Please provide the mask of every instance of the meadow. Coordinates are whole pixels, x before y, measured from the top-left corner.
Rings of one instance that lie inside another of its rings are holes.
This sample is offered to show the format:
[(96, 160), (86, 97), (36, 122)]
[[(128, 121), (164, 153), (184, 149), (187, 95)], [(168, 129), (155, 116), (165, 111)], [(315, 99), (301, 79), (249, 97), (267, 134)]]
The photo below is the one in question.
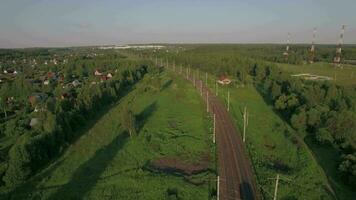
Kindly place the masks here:
[(325, 76), (330, 77), (332, 82), (334, 82), (339, 85), (348, 86), (355, 86), (356, 84), (356, 67), (353, 65), (342, 64), (342, 68), (338, 67), (337, 67), (333, 64), (321, 62), (317, 62), (319, 63), (307, 64), (298, 65), (286, 64), (279, 64), (281, 63), (276, 64), (279, 68), (290, 73), (291, 75), (298, 74), (309, 73), (314, 75)]
[[(333, 199), (333, 190), (329, 184), (326, 175), (311, 152), (308, 147), (295, 131), (274, 112), (273, 107), (267, 104), (253, 85), (243, 85), (234, 84), (230, 86), (218, 86), (218, 95), (227, 106), (227, 93), (230, 92), (230, 112), (241, 134), (243, 129), (243, 114), (244, 108), (246, 105), (249, 115), (248, 125), (246, 133), (246, 145), (250, 156), (252, 160), (257, 179), (258, 184), (263, 195), (266, 199), (273, 198), (274, 186), (276, 175), (280, 173), (281, 177), (278, 193), (278, 199)], [(216, 91), (215, 78), (209, 74), (208, 85), (212, 91)]]
[[(105, 114), (59, 158), (47, 168), (20, 187), (9, 193), (12, 199), (159, 199), (213, 199), (216, 192), (215, 183), (215, 150), (211, 140), (211, 120), (207, 115), (199, 95), (193, 87), (182, 79), (166, 72), (162, 72), (158, 75), (148, 75), (135, 86), (134, 90), (124, 97)], [(194, 164), (202, 160), (203, 155), (208, 155), (208, 167), (199, 173), (189, 174), (156, 170), (152, 169), (151, 163), (157, 159), (166, 158), (175, 158), (186, 163)], [(137, 119), (137, 132), (134, 136), (130, 137), (120, 123), (121, 114), (123, 109), (131, 108)]]
[[(278, 194), (279, 199), (334, 199), (335, 195), (339, 196), (342, 199), (352, 199), (349, 193), (344, 193), (340, 190), (335, 191), (329, 184), (327, 176), (319, 164), (313, 153), (307, 146), (302, 137), (277, 115), (272, 106), (268, 105), (261, 95), (253, 85), (232, 84), (231, 86), (223, 86), (219, 84), (215, 84), (217, 78), (209, 74), (207, 82), (210, 89), (220, 97), (227, 107), (227, 102), (228, 90), (230, 94), (230, 112), (241, 134), (243, 129), (243, 110), (246, 105), (249, 115), (249, 124), (247, 128), (246, 141), (246, 145), (250, 156), (252, 160), (259, 188), (265, 198), (273, 198), (274, 186), (275, 178), (278, 173), (282, 176)], [(204, 81), (206, 73), (196, 70), (190, 70), (197, 77)]]

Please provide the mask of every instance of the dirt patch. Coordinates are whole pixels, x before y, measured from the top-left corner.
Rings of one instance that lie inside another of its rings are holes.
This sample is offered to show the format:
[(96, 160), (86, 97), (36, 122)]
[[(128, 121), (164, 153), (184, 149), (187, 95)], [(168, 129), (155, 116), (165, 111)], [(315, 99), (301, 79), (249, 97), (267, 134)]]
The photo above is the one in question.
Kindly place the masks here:
[(180, 158), (176, 157), (165, 157), (155, 160), (150, 163), (151, 168), (164, 172), (169, 173), (178, 173), (186, 175), (190, 175), (197, 174), (204, 171), (207, 171), (209, 167), (210, 158), (209, 154), (206, 154), (202, 155), (199, 161), (195, 163), (191, 163), (186, 161), (184, 161)]

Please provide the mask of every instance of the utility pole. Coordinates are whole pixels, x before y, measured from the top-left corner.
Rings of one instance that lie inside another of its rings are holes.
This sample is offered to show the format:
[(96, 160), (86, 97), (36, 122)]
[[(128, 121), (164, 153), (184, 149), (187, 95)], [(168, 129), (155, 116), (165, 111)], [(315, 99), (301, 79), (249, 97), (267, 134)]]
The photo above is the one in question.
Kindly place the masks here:
[(213, 119), (213, 142), (215, 145), (216, 135), (216, 115), (214, 112)]
[(201, 92), (201, 97), (203, 93), (203, 89), (202, 80), (200, 80)]
[(243, 121), (244, 125), (243, 130), (243, 142), (245, 142), (246, 136), (246, 130), (248, 123), (248, 117), (247, 108), (245, 105), (244, 110)]
[(277, 174), (276, 178), (275, 187), (274, 196), (273, 200), (277, 200), (278, 185), (279, 183), (279, 174)]
[(206, 71), (205, 76), (205, 83), (207, 86), (208, 75)]
[(163, 62), (162, 58), (160, 58), (160, 62), (161, 66), (163, 66)]
[(195, 73), (193, 73), (193, 82), (194, 88), (196, 84), (195, 83)]
[(219, 196), (220, 192), (219, 193), (220, 185), (220, 179), (218, 175), (217, 178), (217, 200), (219, 200)]
[(228, 99), (227, 97), (228, 102), (228, 106), (227, 110), (229, 111), (230, 103), (230, 93), (228, 89)]
[(186, 68), (186, 77), (188, 80), (188, 68)]
[(342, 25), (339, 41), (336, 49), (336, 54), (334, 58), (334, 63), (338, 65), (339, 67), (341, 63), (341, 61), (342, 47), (344, 34), (345, 32), (345, 25)]
[(311, 64), (314, 63), (315, 57), (315, 42), (316, 32), (316, 28), (313, 29), (313, 33), (312, 44), (310, 50), (310, 59), (309, 61)]
[(206, 93), (206, 97), (207, 109), (206, 107), (208, 113), (209, 111), (209, 96), (207, 91)]

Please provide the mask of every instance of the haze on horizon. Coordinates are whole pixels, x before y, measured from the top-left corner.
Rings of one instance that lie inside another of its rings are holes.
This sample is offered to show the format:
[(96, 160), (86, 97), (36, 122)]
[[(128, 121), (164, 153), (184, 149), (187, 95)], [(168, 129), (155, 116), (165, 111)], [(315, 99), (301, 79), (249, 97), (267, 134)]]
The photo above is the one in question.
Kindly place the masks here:
[(138, 43), (282, 43), (286, 41), (288, 32), (292, 34), (291, 43), (311, 43), (312, 31), (315, 26), (318, 30), (316, 43), (322, 43), (335, 44), (338, 40), (341, 24), (347, 24), (344, 42), (350, 44), (356, 44), (356, 0), (302, 0), (298, 1), (286, 0), (252, 0), (248, 1), (238, 0), (224, 0), (220, 1), (204, 0), (173, 0), (169, 1), (161, 0), (150, 1), (144, 0), (105, 0), (101, 1), (91, 0), (63, 0), (59, 1), (41, 0), (1, 0), (0, 5), (0, 48), (45, 47), (55, 47), (93, 45), (104, 45)]

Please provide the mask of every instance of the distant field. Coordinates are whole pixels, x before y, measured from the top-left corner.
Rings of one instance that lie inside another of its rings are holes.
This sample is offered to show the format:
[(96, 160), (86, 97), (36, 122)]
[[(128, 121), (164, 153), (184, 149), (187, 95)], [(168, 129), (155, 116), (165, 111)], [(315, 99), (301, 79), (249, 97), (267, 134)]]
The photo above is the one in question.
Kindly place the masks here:
[[(144, 80), (118, 104), (106, 114), (85, 134), (74, 144), (70, 146), (64, 155), (34, 178), (13, 193), (14, 199), (136, 199), (202, 199), (215, 198), (209, 195), (215, 193), (215, 156), (211, 140), (211, 121), (207, 116), (199, 95), (193, 87), (181, 79), (170, 75), (164, 74), (159, 77), (146, 76)], [(195, 175), (182, 175), (149, 170), (148, 163), (154, 160), (164, 157), (172, 157), (188, 163), (196, 163), (201, 159), (203, 154), (210, 156), (208, 169)], [(120, 126), (120, 115), (124, 106), (130, 106), (139, 118), (139, 130), (137, 135), (130, 139)], [(158, 78), (162, 79), (162, 89), (158, 90), (151, 82)]]
[[(328, 185), (326, 176), (303, 141), (299, 139), (297, 133), (276, 114), (274, 112), (271, 107), (267, 105), (263, 99), (253, 86), (247, 86), (238, 88), (234, 87), (229, 88), (230, 92), (231, 112), (240, 130), (242, 130), (243, 124), (242, 114), (244, 106), (247, 106), (249, 114), (249, 125), (247, 129), (247, 146), (251, 156), (257, 177), (258, 183), (265, 198), (269, 199), (273, 198), (274, 184), (274, 179), (278, 173), (287, 179), (281, 180), (278, 192), (278, 199), (333, 199), (328, 189)], [(227, 104), (227, 87), (223, 88), (219, 86), (219, 95)], [(214, 91), (213, 79), (209, 79), (210, 86)]]
[(333, 79), (329, 81), (335, 81), (335, 77), (336, 79), (336, 83), (340, 85), (356, 85), (356, 65), (342, 65), (343, 67), (342, 69), (336, 67), (332, 64), (326, 63), (316, 63), (312, 64), (299, 65), (283, 64), (275, 64), (282, 69), (291, 73), (292, 74), (300, 74), (309, 73), (315, 75), (323, 76), (327, 76)]

